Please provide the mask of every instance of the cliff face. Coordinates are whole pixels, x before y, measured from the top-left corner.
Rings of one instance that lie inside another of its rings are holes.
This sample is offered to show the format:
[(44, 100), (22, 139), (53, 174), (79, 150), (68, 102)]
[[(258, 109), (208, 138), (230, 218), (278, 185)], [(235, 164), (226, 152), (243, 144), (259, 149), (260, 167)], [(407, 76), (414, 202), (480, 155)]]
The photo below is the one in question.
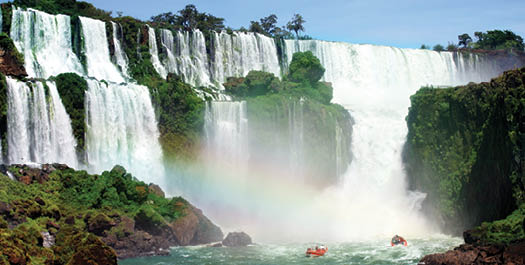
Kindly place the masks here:
[(482, 222), (503, 219), (524, 202), (525, 188), (525, 100), (525, 68), (506, 72), (491, 82), (444, 89), (423, 88), (411, 97), (411, 105), (407, 119), (409, 131), (403, 157), (410, 184), (410, 188), (427, 192), (428, 196), (424, 203), (424, 210), (444, 227), (458, 234), (464, 229), (478, 225)]
[(22, 77), (26, 77), (27, 75), (24, 65), (23, 55), (18, 52), (13, 42), (8, 36), (4, 34), (0, 34), (0, 73), (21, 78)]
[(122, 168), (118, 166), (109, 172), (105, 172), (100, 175), (90, 175), (83, 171), (75, 171), (63, 165), (54, 164), (33, 168), (21, 165), (0, 168), (0, 233), (7, 235), (13, 240), (0, 240), (0, 262), (7, 259), (14, 264), (24, 264), (32, 261), (32, 257), (23, 253), (38, 253), (38, 257), (52, 264), (65, 264), (69, 262), (76, 264), (94, 262), (98, 264), (116, 264), (117, 257), (124, 258), (148, 255), (159, 255), (168, 254), (170, 246), (204, 244), (223, 240), (223, 232), (197, 209), (182, 198), (164, 198), (163, 194), (156, 186), (137, 181)]

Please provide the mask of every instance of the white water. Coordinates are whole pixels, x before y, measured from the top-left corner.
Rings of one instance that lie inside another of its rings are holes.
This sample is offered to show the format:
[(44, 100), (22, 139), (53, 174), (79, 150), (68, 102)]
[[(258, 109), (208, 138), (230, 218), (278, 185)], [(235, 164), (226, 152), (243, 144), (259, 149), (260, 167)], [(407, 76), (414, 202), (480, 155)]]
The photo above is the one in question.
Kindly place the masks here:
[(481, 65), (477, 57), (470, 57), (468, 63), (456, 63), (452, 53), (387, 47), (318, 41), (299, 41), (285, 40), (287, 60), (290, 61), (294, 52), (310, 50), (320, 60), (326, 71), (323, 79), (332, 83), (334, 87), (334, 102), (342, 104), (349, 110), (355, 121), (353, 131), (351, 148), (354, 158), (339, 187), (328, 190), (319, 197), (311, 210), (324, 212), (329, 216), (320, 219), (330, 219), (332, 238), (340, 239), (359, 238), (374, 236), (385, 236), (397, 233), (414, 236), (423, 236), (433, 229), (419, 213), (419, 205), (426, 195), (415, 192), (408, 192), (401, 156), (402, 149), (407, 132), (405, 118), (410, 104), (409, 97), (423, 85), (457, 85), (472, 81), (476, 82), (485, 81), (497, 75), (489, 65)]
[(246, 106), (246, 102), (216, 101), (207, 103), (205, 113), (205, 132), (207, 143), (207, 150), (211, 151), (212, 156), (222, 157), (221, 159), (229, 162), (232, 170), (241, 167), (247, 163), (249, 157), (248, 144), (248, 122)]
[(79, 17), (81, 22), (84, 46), (84, 51), (87, 61), (87, 66), (88, 76), (93, 77), (99, 80), (105, 80), (120, 83), (125, 81), (122, 75), (114, 64), (111, 62), (106, 31), (105, 22), (83, 17)]
[(213, 48), (214, 58), (211, 70), (214, 82), (222, 88), (222, 83), (226, 82), (226, 77), (242, 77), (247, 75), (249, 71), (254, 70), (269, 72), (280, 78), (281, 71), (277, 55), (277, 49), (273, 39), (257, 33), (251, 33), (235, 32), (231, 35), (225, 32), (214, 33), (213, 44)]
[(121, 85), (112, 83), (107, 84), (95, 80), (87, 79), (89, 88), (86, 94), (86, 118), (87, 122), (86, 145), (87, 160), (89, 171), (100, 172), (111, 169), (116, 164), (124, 166), (128, 171), (138, 178), (146, 181), (155, 183), (164, 188), (164, 168), (162, 164), (162, 150), (158, 140), (159, 133), (153, 107), (150, 98), (148, 88), (134, 84)]
[(121, 24), (116, 24), (115, 22), (111, 22), (112, 26), (113, 36), (113, 40), (114, 54), (113, 61), (118, 65), (119, 69), (123, 76), (128, 77), (129, 77), (128, 72), (128, 58), (126, 54), (122, 48), (122, 45), (119, 39), (119, 35), (121, 37), (122, 29), (120, 25)]
[(52, 15), (39, 11), (31, 9), (25, 11), (19, 8), (13, 8), (12, 22), (10, 36), (13, 40), (18, 50), (24, 55), (25, 63), (25, 68), (29, 77), (42, 78), (48, 78), (66, 72), (73, 72), (79, 74), (83, 73), (82, 67), (78, 59), (72, 50), (71, 37), (70, 17), (63, 15)]
[(162, 51), (165, 56), (165, 60), (160, 60), (154, 30), (149, 28), (149, 46), (153, 64), (158, 73), (165, 78), (168, 72), (180, 75), (185, 82), (193, 86), (209, 86), (221, 88), (227, 77), (237, 77), (246, 76), (250, 70), (258, 70), (272, 73), (279, 77), (281, 72), (275, 43), (273, 39), (257, 33), (251, 33), (235, 32), (231, 35), (224, 32), (213, 34), (211, 52), (214, 58), (209, 58), (206, 49), (206, 41), (203, 33), (198, 30), (187, 32), (178, 31), (174, 33), (169, 30), (161, 29), (161, 43)]
[(150, 50), (151, 57), (151, 61), (153, 65), (153, 66), (162, 78), (166, 78), (167, 76), (167, 72), (166, 70), (160, 61), (159, 58), (157, 43), (156, 38), (155, 29), (148, 26), (149, 52)]
[(77, 167), (76, 146), (76, 141), (72, 135), (71, 122), (61, 102), (55, 85), (51, 82), (46, 82), (49, 89), (49, 96), (46, 95), (44, 84), (40, 82), (36, 82), (29, 87), (26, 83), (19, 82), (7, 76), (8, 92), (8, 130), (7, 134), (9, 150), (8, 151), (8, 163), (25, 163), (29, 162), (44, 163), (65, 163), (72, 167)]

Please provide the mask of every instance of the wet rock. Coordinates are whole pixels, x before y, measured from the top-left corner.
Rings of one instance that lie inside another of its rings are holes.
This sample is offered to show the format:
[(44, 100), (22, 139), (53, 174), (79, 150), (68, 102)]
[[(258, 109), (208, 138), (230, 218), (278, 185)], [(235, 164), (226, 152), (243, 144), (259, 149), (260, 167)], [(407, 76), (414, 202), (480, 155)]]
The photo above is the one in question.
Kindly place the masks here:
[(165, 194), (159, 186), (155, 184), (150, 184), (148, 187), (149, 193), (151, 193), (163, 198), (165, 197)]
[(68, 264), (98, 264), (117, 265), (117, 256), (114, 250), (102, 242), (97, 236), (90, 235), (84, 240), (83, 240), (82, 244), (73, 255)]
[(93, 217), (89, 218), (88, 225), (88, 231), (100, 236), (104, 235), (104, 231), (111, 229), (111, 227), (115, 226), (116, 224), (114, 221), (104, 214), (103, 213), (99, 213)]
[(249, 235), (243, 232), (229, 232), (227, 236), (222, 242), (223, 246), (234, 247), (243, 247), (252, 244), (252, 241)]
[(212, 244), (211, 243), (210, 247), (223, 247), (223, 244), (220, 242)]
[(38, 197), (36, 197), (35, 199), (35, 203), (36, 202), (41, 205), (44, 206), (46, 204), (44, 200), (42, 198)]
[(522, 243), (512, 244), (508, 246), (494, 245), (488, 245), (480, 246), (469, 244), (463, 244), (453, 250), (443, 253), (428, 255), (421, 260), (419, 264), (431, 265), (454, 264), (525, 264), (525, 242)]
[(45, 232), (41, 232), (41, 237), (42, 235), (43, 241), (42, 246), (45, 248), (50, 248), (55, 245), (55, 237), (51, 235), (48, 231), (43, 231)]

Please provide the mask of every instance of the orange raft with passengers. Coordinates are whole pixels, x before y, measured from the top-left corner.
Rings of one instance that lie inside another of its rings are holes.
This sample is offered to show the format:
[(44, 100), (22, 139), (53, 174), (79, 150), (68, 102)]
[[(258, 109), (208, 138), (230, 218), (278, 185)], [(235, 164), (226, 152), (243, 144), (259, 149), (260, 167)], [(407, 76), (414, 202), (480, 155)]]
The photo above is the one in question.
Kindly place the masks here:
[(324, 255), (328, 250), (328, 248), (323, 246), (319, 247), (314, 248), (316, 249), (308, 248), (306, 252), (306, 257), (311, 257), (311, 256), (315, 257), (324, 256)]
[(391, 246), (401, 245), (406, 246), (409, 244), (407, 242), (403, 237), (396, 235), (392, 238), (391, 242)]

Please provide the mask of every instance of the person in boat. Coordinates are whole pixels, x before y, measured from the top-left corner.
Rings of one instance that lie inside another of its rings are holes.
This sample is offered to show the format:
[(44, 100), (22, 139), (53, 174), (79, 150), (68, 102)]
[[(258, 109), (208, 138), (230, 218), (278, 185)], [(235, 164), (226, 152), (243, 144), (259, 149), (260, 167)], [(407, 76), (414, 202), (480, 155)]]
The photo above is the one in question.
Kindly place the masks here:
[(392, 245), (405, 244), (406, 240), (402, 237), (397, 235), (397, 234), (392, 238), (391, 243)]

